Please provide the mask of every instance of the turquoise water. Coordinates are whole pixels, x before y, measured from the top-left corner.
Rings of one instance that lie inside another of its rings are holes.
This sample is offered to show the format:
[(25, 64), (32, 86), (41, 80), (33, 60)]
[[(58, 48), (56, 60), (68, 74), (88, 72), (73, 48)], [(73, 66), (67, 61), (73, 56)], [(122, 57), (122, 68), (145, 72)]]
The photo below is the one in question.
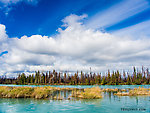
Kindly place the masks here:
[(129, 88), (133, 89), (134, 88), (142, 87), (146, 88), (150, 88), (150, 85), (15, 85), (9, 84), (11, 85), (7, 84), (0, 84), (0, 86), (10, 86), (14, 87), (12, 86), (19, 87), (27, 86), (34, 87), (38, 87), (36, 86), (41, 87), (48, 86), (55, 87), (65, 88), (63, 87), (68, 88), (88, 88), (100, 86), (98, 87), (102, 88), (109, 88), (113, 89), (117, 88), (122, 89)]
[[(77, 112), (86, 113), (150, 113), (150, 96), (139, 96), (135, 97), (121, 96), (123, 97), (114, 96), (113, 93), (103, 93), (103, 97), (102, 99), (86, 100), (52, 100), (46, 99), (46, 100), (26, 99), (17, 99), (1, 98), (0, 101), (0, 113), (79, 113)], [(129, 86), (122, 85), (124, 86), (101, 86), (99, 87), (106, 88), (129, 88)], [(77, 88), (94, 87), (92, 86), (59, 86), (62, 87), (79, 87)], [(143, 85), (143, 87), (150, 88), (150, 85)], [(68, 97), (69, 93), (70, 92), (65, 92), (65, 96), (67, 95)], [(130, 86), (130, 88), (138, 87), (140, 86)], [(60, 92), (63, 94), (64, 96), (64, 92)]]

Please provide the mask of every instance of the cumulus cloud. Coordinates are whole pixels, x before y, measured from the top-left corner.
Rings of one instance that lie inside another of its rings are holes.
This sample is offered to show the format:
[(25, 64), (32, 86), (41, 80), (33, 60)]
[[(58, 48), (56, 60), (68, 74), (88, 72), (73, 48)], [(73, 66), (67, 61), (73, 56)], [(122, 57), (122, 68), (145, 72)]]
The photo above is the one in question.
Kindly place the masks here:
[(0, 24), (0, 53), (4, 51), (6, 49), (7, 43), (6, 42), (8, 38), (8, 34), (7, 36), (6, 32), (5, 28), (6, 29), (5, 25)]
[[(0, 36), (4, 36), (7, 40), (7, 47), (8, 53), (1, 57), (0, 56), (1, 64), (0, 73), (8, 73), (24, 71), (34, 71), (38, 70), (45, 71), (55, 69), (61, 71), (73, 71), (82, 70), (86, 72), (92, 67), (92, 70), (97, 72), (104, 71), (108, 69), (131, 69), (132, 66), (140, 66), (144, 65), (149, 66), (148, 62), (150, 61), (150, 39), (146, 38), (146, 39), (141, 38), (136, 40), (131, 38), (125, 37), (117, 37), (111, 34), (107, 33), (103, 33), (97, 30), (97, 31), (88, 28), (82, 24), (83, 19), (87, 17), (87, 15), (83, 15), (79, 16), (73, 14), (62, 20), (64, 24), (62, 25), (63, 29), (61, 28), (58, 29), (58, 34), (52, 37), (38, 35), (34, 35), (30, 37), (24, 36), (20, 38), (8, 38), (3, 24), (1, 28), (4, 34)], [(4, 39), (1, 41), (4, 42)]]
[(2, 42), (6, 40), (8, 36), (7, 35), (5, 29), (6, 29), (4, 25), (0, 24), (0, 42)]

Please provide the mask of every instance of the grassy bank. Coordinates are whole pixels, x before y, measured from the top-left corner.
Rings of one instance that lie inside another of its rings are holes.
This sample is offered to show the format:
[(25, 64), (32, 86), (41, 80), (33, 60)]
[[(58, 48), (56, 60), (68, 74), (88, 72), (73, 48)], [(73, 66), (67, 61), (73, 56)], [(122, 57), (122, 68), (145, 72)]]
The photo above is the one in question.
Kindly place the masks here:
[[(46, 86), (44, 87), (16, 87), (0, 86), (0, 98), (29, 98), (44, 99), (48, 98), (56, 100), (61, 100), (65, 98), (61, 95), (63, 91), (64, 92), (70, 92), (70, 97), (69, 95), (68, 99), (74, 98), (83, 99), (97, 99), (102, 98), (102, 93), (105, 92), (114, 92), (115, 95), (122, 96), (130, 96), (145, 95), (149, 95), (150, 97), (150, 88), (148, 89), (144, 88), (140, 88), (128, 89), (113, 89), (107, 88), (102, 89), (98, 87), (88, 88), (81, 89), (75, 88), (62, 88)], [(64, 94), (65, 96), (65, 93)]]
[(63, 89), (52, 87), (47, 86), (43, 87), (12, 87), (4, 86), (0, 86), (0, 97), (3, 98), (37, 98), (35, 99), (49, 98), (55, 91), (62, 90), (75, 90), (71, 88), (61, 88)]
[(101, 96), (102, 90), (98, 87), (94, 87), (92, 88), (86, 88), (81, 91), (73, 91), (71, 96), (74, 97), (84, 99), (97, 99), (102, 98), (102, 94)]
[[(12, 87), (4, 86), (0, 86), (0, 97), (3, 98), (31, 98), (42, 99), (49, 98), (56, 99), (60, 100), (64, 98), (61, 97), (61, 94), (58, 98), (56, 95), (54, 95), (57, 91), (57, 93), (63, 91), (71, 91), (72, 93), (72, 97), (86, 99), (102, 98), (101, 93), (99, 92), (101, 92), (100, 88), (88, 88), (84, 89), (72, 88), (60, 88), (47, 86), (43, 87)], [(74, 96), (75, 95), (77, 96)]]
[(150, 88), (148, 89), (149, 88), (145, 88), (141, 87), (143, 88), (139, 87), (139, 88), (130, 89), (127, 93), (126, 91), (124, 92), (118, 91), (120, 92), (115, 93), (115, 95), (122, 96), (135, 96), (142, 95), (146, 95), (150, 96)]

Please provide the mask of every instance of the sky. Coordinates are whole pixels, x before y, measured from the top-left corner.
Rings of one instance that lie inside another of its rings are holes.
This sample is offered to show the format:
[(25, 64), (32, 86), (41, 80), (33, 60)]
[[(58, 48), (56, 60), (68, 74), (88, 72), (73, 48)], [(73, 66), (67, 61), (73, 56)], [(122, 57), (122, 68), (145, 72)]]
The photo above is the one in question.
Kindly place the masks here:
[(133, 65), (140, 69), (143, 65), (146, 68), (150, 68), (150, 0), (0, 0), (0, 75), (15, 76), (19, 73), (24, 72), (28, 74), (38, 70), (43, 71), (47, 71), (55, 69), (58, 71), (66, 71), (73, 72), (80, 71), (89, 72), (91, 66), (93, 72), (106, 72), (108, 69), (113, 70), (125, 70), (129, 71), (133, 69)]

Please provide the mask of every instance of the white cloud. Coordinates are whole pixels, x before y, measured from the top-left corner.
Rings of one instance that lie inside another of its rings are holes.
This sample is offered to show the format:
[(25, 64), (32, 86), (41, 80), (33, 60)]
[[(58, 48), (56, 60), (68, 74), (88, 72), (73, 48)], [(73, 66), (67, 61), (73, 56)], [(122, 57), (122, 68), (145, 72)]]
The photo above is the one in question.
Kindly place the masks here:
[(150, 20), (148, 20), (134, 25), (132, 26), (127, 27), (113, 32), (114, 35), (119, 36), (125, 36), (123, 35), (127, 36), (127, 35), (131, 37), (133, 37), (140, 38), (138, 37), (142, 38), (140, 37), (145, 38), (149, 36), (150, 36), (150, 31), (149, 33), (150, 25)]
[(5, 30), (6, 29), (4, 25), (0, 24), (0, 53), (4, 51), (5, 51), (6, 47), (7, 47), (7, 43), (6, 42), (8, 38), (8, 37)]
[(6, 29), (4, 25), (0, 24), (0, 42), (6, 41), (7, 37), (8, 37), (5, 30)]
[[(58, 29), (59, 33), (53, 37), (44, 36), (38, 35), (34, 35), (30, 37), (24, 36), (20, 38), (7, 38), (7, 47), (8, 53), (0, 58), (1, 63), (0, 70), (1, 73), (6, 73), (6, 72), (10, 73), (19, 71), (36, 71), (37, 69), (43, 71), (55, 69), (63, 71), (65, 70), (72, 71), (82, 70), (87, 72), (91, 66), (93, 71), (105, 71), (109, 68), (110, 69), (131, 69), (131, 66), (143, 66), (141, 65), (149, 66), (148, 62), (150, 61), (150, 39), (147, 38), (143, 39), (143, 38), (136, 40), (131, 38), (125, 37), (117, 37), (113, 35), (108, 33), (104, 33), (87, 28), (82, 24), (82, 20), (87, 16), (85, 15), (80, 16), (74, 15), (70, 15), (63, 20), (65, 28), (64, 30), (60, 28)], [(5, 30), (3, 25), (3, 31), (6, 35)]]
[(86, 26), (88, 26), (90, 28), (99, 28), (103, 27), (105, 28), (115, 24), (130, 17), (139, 13), (150, 8), (149, 2), (146, 0), (123, 0), (123, 1), (111, 7), (110, 8), (98, 13), (92, 17), (87, 21)]

